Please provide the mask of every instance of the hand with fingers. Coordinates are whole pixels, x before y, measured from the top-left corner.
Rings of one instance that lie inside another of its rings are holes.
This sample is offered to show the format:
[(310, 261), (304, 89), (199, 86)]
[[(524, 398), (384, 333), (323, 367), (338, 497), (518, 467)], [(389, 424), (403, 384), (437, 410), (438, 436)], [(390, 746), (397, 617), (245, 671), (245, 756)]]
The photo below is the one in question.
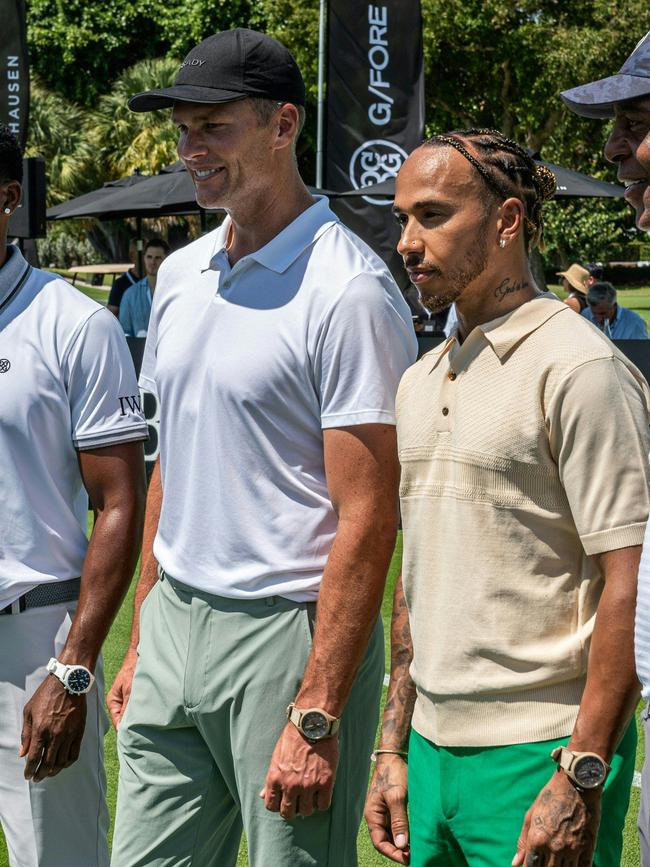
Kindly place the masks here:
[(54, 776), (74, 763), (79, 756), (87, 712), (86, 695), (70, 695), (57, 678), (48, 675), (24, 708), (19, 756), (27, 758), (24, 773), (26, 779), (38, 782), (50, 776)]
[(596, 843), (601, 811), (601, 788), (583, 792), (576, 788), (563, 771), (557, 771), (542, 790), (525, 816), (516, 854), (512, 861), (512, 867), (591, 867)]
[(409, 829), (407, 813), (407, 764), (400, 755), (380, 754), (377, 758), (377, 766), (372, 779), (366, 802), (364, 814), (374, 848), (381, 854), (395, 862), (406, 865), (410, 863), (409, 838)]
[(130, 647), (126, 654), (122, 665), (106, 697), (106, 702), (113, 727), (117, 729), (126, 709), (130, 696), (137, 659), (137, 652), (135, 648)]
[(292, 723), (287, 723), (274, 749), (264, 786), (260, 794), (268, 810), (280, 813), (285, 820), (290, 821), (298, 815), (309, 816), (316, 810), (327, 810), (330, 806), (339, 758), (338, 739), (336, 735), (314, 742), (307, 740)]

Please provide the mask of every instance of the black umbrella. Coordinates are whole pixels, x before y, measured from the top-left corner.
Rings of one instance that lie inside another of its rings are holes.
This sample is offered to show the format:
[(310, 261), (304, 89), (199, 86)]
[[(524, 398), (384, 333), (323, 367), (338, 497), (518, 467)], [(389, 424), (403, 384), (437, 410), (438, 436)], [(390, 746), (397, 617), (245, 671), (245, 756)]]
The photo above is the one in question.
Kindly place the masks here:
[(101, 203), (111, 196), (119, 188), (128, 188), (146, 180), (147, 176), (136, 173), (124, 178), (106, 183), (100, 188), (49, 208), (47, 212), (47, 219), (66, 219), (70, 213), (80, 209), (97, 209), (101, 207)]
[[(180, 160), (162, 169), (160, 173), (152, 176), (134, 175), (105, 185), (98, 190), (48, 209), (47, 219), (93, 218), (108, 220), (132, 217), (141, 218), (177, 215), (198, 214), (202, 212), (195, 199), (195, 189), (191, 177)], [(309, 186), (311, 192), (328, 194), (327, 191), (319, 191)]]
[(191, 178), (179, 160), (170, 166), (163, 168), (159, 174), (151, 176), (137, 174), (105, 184), (102, 188), (49, 209), (47, 213), (47, 219), (95, 218), (103, 220), (110, 220), (131, 217), (156, 217), (168, 215), (199, 214), (201, 210), (195, 201), (195, 191)]
[[(598, 180), (582, 173), (540, 160), (535, 160), (538, 164), (548, 167), (554, 174), (556, 178), (556, 198), (602, 197), (615, 198), (621, 198), (624, 194), (624, 188), (619, 185)], [(337, 195), (345, 197), (360, 196), (368, 196), (388, 198), (393, 198), (395, 191), (395, 177), (384, 180), (380, 183), (362, 189), (346, 191)]]

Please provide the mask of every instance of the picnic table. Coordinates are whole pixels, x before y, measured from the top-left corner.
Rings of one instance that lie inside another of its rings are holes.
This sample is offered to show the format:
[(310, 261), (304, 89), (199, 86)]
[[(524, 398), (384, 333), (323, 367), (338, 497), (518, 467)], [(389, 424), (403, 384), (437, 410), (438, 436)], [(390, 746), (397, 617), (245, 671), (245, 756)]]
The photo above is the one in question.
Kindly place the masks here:
[(72, 285), (75, 285), (76, 278), (80, 274), (100, 275), (113, 274), (122, 274), (128, 271), (135, 266), (131, 263), (112, 263), (108, 264), (99, 264), (74, 266), (67, 269), (68, 272), (73, 275)]

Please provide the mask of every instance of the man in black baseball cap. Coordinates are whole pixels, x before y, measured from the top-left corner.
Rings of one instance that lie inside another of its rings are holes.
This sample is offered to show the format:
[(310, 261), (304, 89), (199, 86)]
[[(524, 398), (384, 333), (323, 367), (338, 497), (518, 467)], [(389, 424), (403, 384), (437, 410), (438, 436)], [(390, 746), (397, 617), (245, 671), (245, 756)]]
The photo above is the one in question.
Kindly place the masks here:
[(191, 50), (182, 63), (172, 87), (140, 93), (129, 99), (129, 106), (133, 111), (140, 112), (172, 107), (176, 101), (204, 104), (218, 104), (249, 97), (258, 97), (305, 106), (305, 87), (299, 68), (289, 51), (278, 41), (264, 34), (248, 29), (238, 28), (212, 35)]
[(357, 865), (356, 843), (376, 726), (385, 663), (379, 609), (396, 534), (398, 481), (394, 405), (398, 381), (417, 353), (409, 309), (383, 262), (330, 211), (326, 197), (312, 197), (299, 176), (294, 145), (304, 118), (305, 89), (300, 72), (287, 49), (268, 36), (243, 28), (212, 35), (187, 55), (172, 87), (137, 95), (129, 102), (136, 112), (169, 107), (178, 130), (178, 152), (195, 184), (197, 201), (205, 208), (223, 208), (228, 215), (220, 227), (165, 258), (158, 275), (139, 383), (160, 398), (160, 462), (151, 479), (131, 647), (108, 697), (121, 757), (112, 867), (149, 867), (154, 864), (235, 867), (243, 827), (251, 866)]
[(579, 115), (589, 118), (615, 118), (614, 126), (605, 147), (605, 156), (618, 164), (618, 180), (625, 184), (625, 199), (635, 210), (637, 227), (650, 233), (650, 31), (639, 42), (617, 74), (562, 92), (561, 97), (570, 109)]

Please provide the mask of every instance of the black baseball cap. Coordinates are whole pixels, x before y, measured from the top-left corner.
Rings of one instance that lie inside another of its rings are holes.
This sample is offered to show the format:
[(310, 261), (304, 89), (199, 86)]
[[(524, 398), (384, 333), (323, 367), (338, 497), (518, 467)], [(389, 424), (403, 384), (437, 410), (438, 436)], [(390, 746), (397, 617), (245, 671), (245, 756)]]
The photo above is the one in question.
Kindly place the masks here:
[(650, 95), (650, 31), (638, 43), (617, 74), (562, 92), (561, 97), (570, 109), (577, 114), (589, 118), (601, 119), (614, 117), (614, 103), (621, 102)]
[(290, 52), (278, 41), (262, 33), (244, 28), (237, 28), (218, 33), (206, 38), (187, 54), (171, 87), (139, 93), (130, 98), (128, 105), (131, 110), (141, 112), (172, 107), (176, 100), (194, 103), (211, 104), (224, 103), (248, 97), (260, 97), (305, 106), (305, 85), (300, 71)]

